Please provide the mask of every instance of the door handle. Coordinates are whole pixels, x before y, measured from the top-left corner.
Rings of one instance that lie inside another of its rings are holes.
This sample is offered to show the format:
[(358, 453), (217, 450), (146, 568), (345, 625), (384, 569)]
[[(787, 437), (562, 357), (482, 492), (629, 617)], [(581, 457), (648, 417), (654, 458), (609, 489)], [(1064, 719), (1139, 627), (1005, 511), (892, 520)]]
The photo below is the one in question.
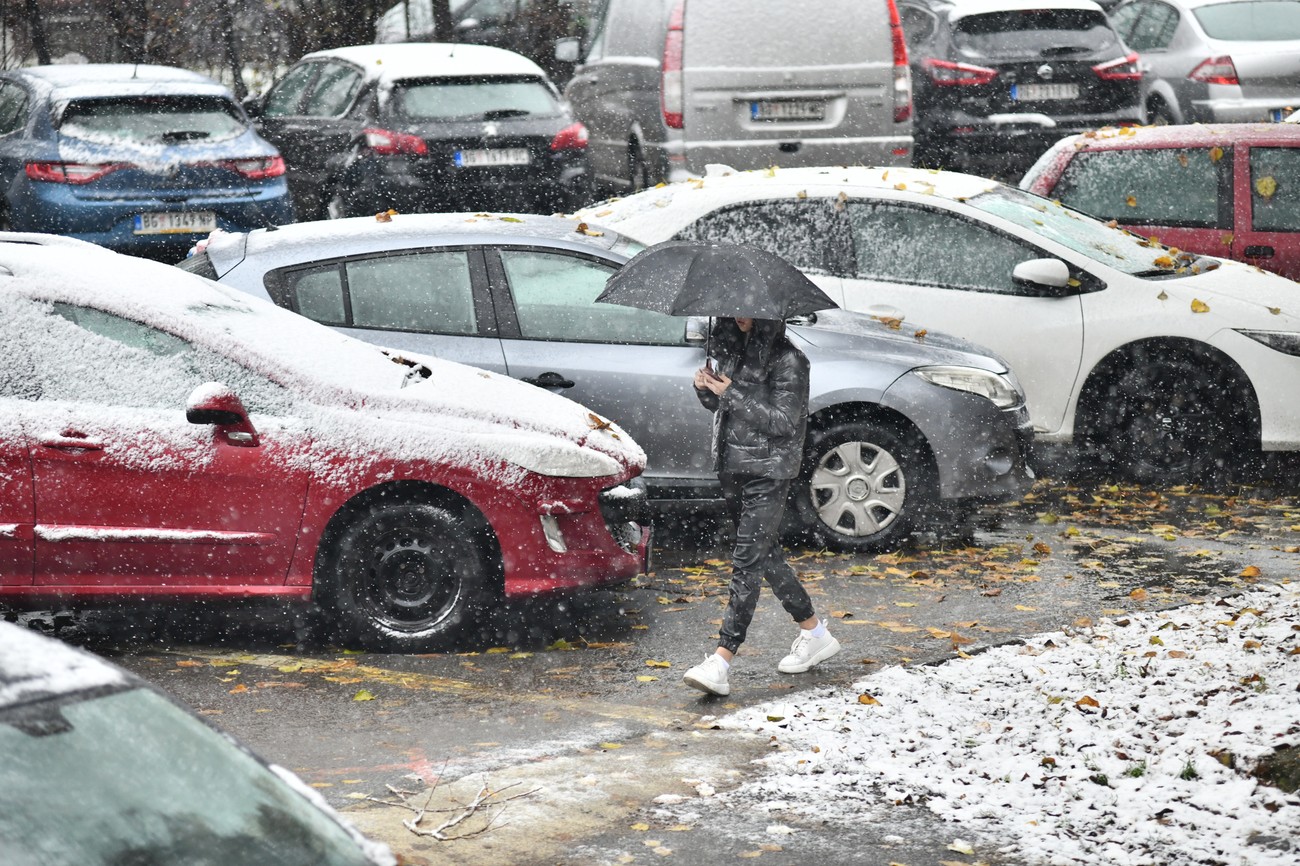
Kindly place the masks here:
[(1247, 258), (1271, 258), (1274, 254), (1274, 248), (1266, 245), (1249, 245), (1244, 248), (1243, 256)]
[(545, 372), (536, 377), (525, 377), (520, 381), (543, 388), (553, 388), (566, 389), (574, 387), (575, 382), (565, 378), (559, 374), (554, 372)]
[(104, 447), (102, 443), (97, 442), (81, 437), (65, 435), (47, 437), (41, 443), (41, 447), (73, 453), (81, 453), (93, 451), (102, 451)]

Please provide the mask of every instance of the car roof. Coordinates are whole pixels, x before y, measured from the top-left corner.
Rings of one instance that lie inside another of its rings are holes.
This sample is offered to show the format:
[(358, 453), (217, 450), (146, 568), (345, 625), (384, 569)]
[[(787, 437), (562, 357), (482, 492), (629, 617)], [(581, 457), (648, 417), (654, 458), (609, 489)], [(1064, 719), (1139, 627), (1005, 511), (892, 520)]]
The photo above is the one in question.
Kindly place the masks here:
[(177, 67), (145, 64), (60, 64), (9, 70), (4, 74), (22, 78), (42, 86), (53, 99), (62, 100), (106, 96), (180, 93), (185, 94), (233, 96), (228, 88), (213, 79), (199, 73)]
[(1110, 128), (1072, 136), (1076, 150), (1137, 149), (1183, 146), (1192, 147), (1239, 144), (1300, 146), (1300, 125), (1281, 123), (1230, 123), (1226, 124), (1194, 124), (1139, 127)]
[(45, 636), (25, 627), (0, 621), (0, 708), (98, 687), (118, 685), (132, 682), (127, 674), (109, 663), (91, 654)]
[(1101, 6), (1094, 0), (943, 0), (942, 5), (949, 7), (949, 18), (953, 20), (974, 15), (1011, 11), (1081, 9), (1102, 12)]
[(303, 59), (334, 58), (345, 60), (363, 68), (370, 79), (389, 81), (420, 77), (528, 75), (546, 79), (545, 71), (531, 60), (515, 52), (490, 46), (450, 43), (388, 43), (352, 46), (318, 51), (305, 55)]
[(503, 239), (526, 243), (530, 240), (540, 240), (577, 249), (588, 248), (595, 252), (607, 252), (624, 239), (616, 232), (582, 228), (587, 225), (574, 217), (522, 214), (479, 213), (383, 214), (376, 216), (294, 223), (271, 230), (257, 229), (247, 233), (215, 233), (207, 245), (208, 254), (215, 260), (233, 246), (244, 245), (239, 257), (269, 255), (296, 247), (308, 247), (319, 252), (312, 259), (332, 258), (381, 249), (398, 249), (423, 246), (435, 241), (440, 245), (461, 243), (476, 244)]

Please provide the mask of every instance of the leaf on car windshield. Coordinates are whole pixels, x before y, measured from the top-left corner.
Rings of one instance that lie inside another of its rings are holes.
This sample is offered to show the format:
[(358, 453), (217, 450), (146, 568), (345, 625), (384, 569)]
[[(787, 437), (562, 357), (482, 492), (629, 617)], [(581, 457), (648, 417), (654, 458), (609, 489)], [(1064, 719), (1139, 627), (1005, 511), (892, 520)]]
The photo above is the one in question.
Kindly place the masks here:
[(1188, 167), (1190, 163), (1189, 157), (1185, 154), (1178, 154), (1178, 161), (1182, 167)]
[(1191, 303), (1191, 310), (1195, 313), (1204, 313), (1209, 312), (1210, 309), (1208, 305), (1199, 299), (1193, 299)]
[(1129, 195), (1126, 199), (1126, 205), (1134, 209), (1137, 205), (1137, 199), (1134, 195)]
[(1262, 197), (1266, 199), (1271, 199), (1276, 192), (1278, 186), (1276, 180), (1271, 176), (1267, 176), (1259, 178), (1255, 182), (1255, 191)]
[(1174, 259), (1170, 256), (1167, 255), (1158, 257), (1153, 260), (1153, 264), (1157, 267), (1168, 269), (1172, 269), (1174, 266)]
[(1220, 147), (1216, 146), (1210, 149), (1209, 154), (1212, 162), (1216, 163), (1222, 159), (1224, 155), (1224, 150)]

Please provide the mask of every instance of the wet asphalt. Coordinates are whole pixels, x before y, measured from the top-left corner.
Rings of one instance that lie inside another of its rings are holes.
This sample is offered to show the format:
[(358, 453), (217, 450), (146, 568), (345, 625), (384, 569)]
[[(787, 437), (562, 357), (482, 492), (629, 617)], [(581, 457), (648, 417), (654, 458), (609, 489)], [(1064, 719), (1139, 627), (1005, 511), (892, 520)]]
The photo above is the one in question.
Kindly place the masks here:
[[(788, 677), (774, 671), (796, 629), (767, 591), (732, 673), (732, 695), (713, 699), (682, 686), (681, 673), (711, 650), (726, 597), (726, 541), (720, 533), (682, 523), (658, 527), (654, 573), (619, 589), (513, 605), (459, 653), (417, 655), (365, 654), (320, 642), (305, 630), (300, 612), (279, 607), (94, 611), (60, 621), (62, 637), (105, 654), (170, 693), (271, 761), (291, 768), (371, 835), (386, 841), (411, 864), (621, 864), (663, 862), (710, 864), (759, 858), (764, 864), (1019, 864), (995, 839), (972, 839), (975, 855), (957, 854), (947, 846), (963, 834), (916, 803), (880, 807), (849, 824), (819, 825), (759, 810), (722, 808), (710, 793), (737, 785), (772, 744), (714, 729), (714, 718), (764, 701), (796, 701), (809, 689), (846, 687), (889, 664), (929, 664), (1101, 616), (1169, 606), (1245, 589), (1252, 580), (1294, 577), (1300, 560), (1300, 510), (1289, 487), (1264, 484), (1213, 492), (1189, 488), (1150, 490), (1120, 485), (1080, 486), (1046, 481), (1018, 503), (991, 510), (965, 538), (923, 534), (896, 554), (851, 556), (794, 548), (789, 555), (844, 651), (809, 674)], [(428, 807), (418, 826), (426, 829), (471, 811), (448, 835), (471, 834), (451, 842), (417, 835), (401, 824)], [(486, 807), (467, 809), (478, 794), (491, 795)]]

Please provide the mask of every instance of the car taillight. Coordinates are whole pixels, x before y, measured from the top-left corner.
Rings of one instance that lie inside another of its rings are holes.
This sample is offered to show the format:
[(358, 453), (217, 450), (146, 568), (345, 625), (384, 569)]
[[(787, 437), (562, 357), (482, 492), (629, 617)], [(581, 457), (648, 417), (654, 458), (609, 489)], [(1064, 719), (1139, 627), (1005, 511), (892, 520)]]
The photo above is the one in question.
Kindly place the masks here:
[(250, 180), (259, 180), (275, 178), (285, 174), (286, 168), (283, 158), (278, 155), (270, 157), (259, 157), (224, 161), (220, 163), (221, 167), (231, 170)]
[(893, 55), (894, 105), (894, 122), (899, 123), (906, 122), (912, 116), (912, 98), (911, 77), (904, 34), (896, 5), (894, 0), (888, 0), (888, 7)]
[(87, 184), (117, 170), (129, 167), (126, 163), (96, 164), (89, 164), (62, 162), (32, 162), (25, 165), (25, 173), (30, 180), (77, 185)]
[(1092, 70), (1103, 80), (1125, 81), (1138, 81), (1143, 77), (1138, 65), (1138, 55), (1132, 52), (1127, 56), (1093, 66)]
[(1195, 81), (1209, 84), (1240, 85), (1235, 66), (1230, 56), (1220, 56), (1206, 59), (1199, 64), (1189, 73), (1188, 78)]
[(427, 146), (424, 140), (418, 136), (376, 128), (365, 128), (363, 132), (365, 139), (365, 146), (376, 155), (427, 155)]
[(934, 84), (940, 86), (959, 86), (988, 84), (998, 76), (997, 70), (987, 68), (970, 64), (933, 59), (926, 59), (923, 65)]
[(662, 54), (660, 94), (662, 115), (665, 124), (668, 128), (683, 129), (684, 96), (683, 87), (684, 12), (685, 0), (677, 0), (670, 16)]
[(583, 150), (588, 146), (589, 136), (587, 128), (580, 122), (576, 122), (561, 130), (553, 139), (550, 145), (550, 151)]

